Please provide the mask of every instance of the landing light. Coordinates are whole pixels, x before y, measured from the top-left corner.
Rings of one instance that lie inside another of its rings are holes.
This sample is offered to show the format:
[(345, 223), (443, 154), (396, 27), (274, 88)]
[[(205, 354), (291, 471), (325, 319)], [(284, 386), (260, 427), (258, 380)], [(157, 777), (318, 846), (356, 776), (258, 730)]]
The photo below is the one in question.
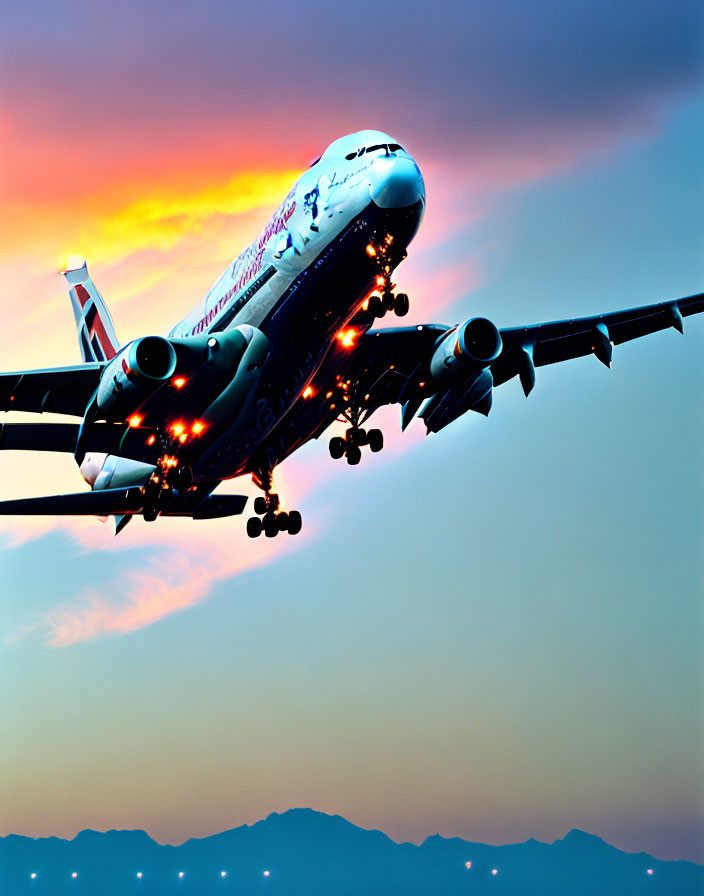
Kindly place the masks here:
[(140, 426), (144, 418), (138, 414), (134, 414), (129, 418), (128, 423), (131, 428), (136, 428)]
[(348, 328), (338, 332), (337, 338), (341, 346), (346, 349), (353, 348), (358, 335), (357, 331), (353, 328)]
[(313, 397), (314, 393), (312, 386), (308, 385), (304, 390), (302, 394), (303, 399), (307, 399)]
[(182, 433), (179, 437), (179, 441), (184, 444), (187, 438), (186, 433)]
[(372, 257), (376, 256), (376, 250), (373, 245), (369, 244), (366, 248), (366, 251), (369, 256)]
[(155, 443), (156, 439), (155, 434), (151, 434), (147, 440), (146, 444), (151, 446)]
[(185, 425), (180, 422), (172, 424), (171, 430), (175, 436), (181, 436), (185, 431)]
[(179, 377), (173, 380), (173, 384), (177, 389), (181, 389), (186, 383), (186, 379), (183, 377)]
[(195, 421), (192, 426), (192, 433), (197, 435), (203, 432), (205, 428), (205, 424), (200, 421)]
[(385, 282), (385, 277), (382, 275), (378, 275), (376, 278), (376, 282), (377, 286), (384, 286)]

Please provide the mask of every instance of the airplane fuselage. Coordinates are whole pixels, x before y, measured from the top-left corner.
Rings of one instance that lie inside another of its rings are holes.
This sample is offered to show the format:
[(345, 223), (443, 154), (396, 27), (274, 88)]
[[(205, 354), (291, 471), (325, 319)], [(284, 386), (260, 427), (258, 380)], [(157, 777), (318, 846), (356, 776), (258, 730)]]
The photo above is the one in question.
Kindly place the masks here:
[[(223, 421), (222, 431), (200, 453), (191, 445), (188, 458), (196, 482), (229, 478), (279, 462), (295, 445), (278, 446), (275, 458), (267, 450), (267, 440), (275, 441), (275, 430), (301, 397), (329, 352), (344, 349), (337, 338), (376, 285), (379, 262), (366, 251), (372, 241), (390, 237), (390, 267), (398, 265), (421, 222), (425, 201), (423, 180), (416, 162), (391, 138), (379, 132), (367, 131), (339, 139), (301, 176), (256, 240), (230, 264), (197, 307), (168, 333), (173, 338), (223, 333), (236, 327), (253, 326), (267, 338), (270, 347), (255, 389), (250, 397), (247, 423)], [(109, 468), (128, 471), (133, 462), (110, 458)], [(106, 488), (113, 476), (99, 484)], [(181, 398), (187, 399), (187, 385)]]

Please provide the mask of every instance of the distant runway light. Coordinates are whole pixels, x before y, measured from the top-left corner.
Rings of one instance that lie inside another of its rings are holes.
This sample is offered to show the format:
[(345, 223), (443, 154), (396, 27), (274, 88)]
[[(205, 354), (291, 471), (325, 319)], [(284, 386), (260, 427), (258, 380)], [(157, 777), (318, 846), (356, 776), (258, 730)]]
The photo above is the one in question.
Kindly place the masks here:
[(141, 879), (143, 875), (143, 874), (141, 871), (136, 873), (136, 877), (139, 879)]
[(471, 869), (472, 863), (471, 861), (466, 861), (465, 864), (466, 869), (469, 870)]
[(648, 868), (650, 869), (647, 869), (647, 874), (651, 876), (654, 874), (652, 873), (654, 873), (652, 868)]
[(178, 874), (179, 879), (182, 879), (184, 876), (184, 872), (182, 871), (181, 870)]
[(270, 876), (270, 872), (269, 870), (265, 870), (263, 873), (263, 876), (268, 878)]
[(221, 878), (225, 878), (227, 876), (227, 872), (223, 870), (220, 873)]
[(36, 879), (37, 877), (37, 873), (35, 872), (30, 873), (30, 879)]
[(76, 879), (78, 875), (78, 873), (74, 871), (71, 876), (74, 879)]
[(498, 869), (492, 869), (491, 874), (493, 875), (491, 876), (496, 876), (498, 873)]

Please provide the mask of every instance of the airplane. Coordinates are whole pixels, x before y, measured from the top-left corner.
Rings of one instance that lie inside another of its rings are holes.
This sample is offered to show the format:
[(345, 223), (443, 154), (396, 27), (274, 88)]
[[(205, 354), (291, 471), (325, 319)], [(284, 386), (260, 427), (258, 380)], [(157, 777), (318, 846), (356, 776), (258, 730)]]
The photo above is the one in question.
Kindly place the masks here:
[(247, 496), (213, 494), (223, 480), (249, 475), (264, 494), (257, 497), (246, 527), (249, 537), (299, 533), (303, 524), (299, 510), (284, 511), (271, 483), (274, 469), (309, 440), (319, 438), (337, 420), (347, 424), (345, 435), (330, 438), (329, 454), (354, 466), (360, 463), (363, 447), (378, 453), (383, 447), (383, 432), (363, 425), (381, 405), (399, 404), (403, 431), (417, 414), (429, 433), (437, 433), (469, 410), (488, 416), (494, 388), (517, 376), (527, 397), (536, 383), (536, 368), (590, 354), (609, 367), (614, 346), (671, 326), (683, 333), (683, 317), (704, 311), (704, 294), (588, 317), (499, 329), (491, 320), (475, 316), (455, 325), (425, 324), (373, 329), (374, 322), (392, 312), (401, 318), (409, 312), (409, 296), (396, 290), (393, 277), (421, 223), (426, 203), (423, 176), (414, 158), (389, 135), (368, 129), (337, 139), (301, 175), (259, 236), (231, 263), (194, 310), (164, 336), (148, 335), (121, 345), (105, 303), (82, 262), (65, 270), (83, 362), (75, 366), (0, 374), (0, 410), (60, 414), (79, 419), (64, 423), (8, 423), (0, 425), (0, 449), (72, 452), (90, 491), (0, 502), (0, 514), (89, 515), (114, 518), (116, 535), (137, 515), (149, 522), (166, 515), (205, 519), (243, 514)]

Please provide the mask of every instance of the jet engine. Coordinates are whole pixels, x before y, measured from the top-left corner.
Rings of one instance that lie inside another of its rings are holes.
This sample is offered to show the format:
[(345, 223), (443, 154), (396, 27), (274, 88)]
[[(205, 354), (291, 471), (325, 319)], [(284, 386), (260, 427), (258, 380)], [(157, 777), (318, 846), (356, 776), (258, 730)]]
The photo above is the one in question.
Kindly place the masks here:
[(485, 368), (499, 357), (503, 347), (500, 333), (494, 324), (486, 318), (477, 317), (468, 320), (449, 331), (441, 340), (434, 351), (430, 364), (430, 371), (433, 379), (439, 382), (453, 382), (464, 377), (472, 370), (479, 370)]
[(146, 398), (161, 384), (173, 375), (177, 362), (176, 350), (166, 338), (155, 336), (147, 336), (136, 340), (129, 344), (112, 359), (103, 372), (98, 388), (96, 402), (99, 410), (116, 409), (121, 404), (121, 400), (129, 398), (131, 404), (134, 404), (134, 399), (142, 396)]

